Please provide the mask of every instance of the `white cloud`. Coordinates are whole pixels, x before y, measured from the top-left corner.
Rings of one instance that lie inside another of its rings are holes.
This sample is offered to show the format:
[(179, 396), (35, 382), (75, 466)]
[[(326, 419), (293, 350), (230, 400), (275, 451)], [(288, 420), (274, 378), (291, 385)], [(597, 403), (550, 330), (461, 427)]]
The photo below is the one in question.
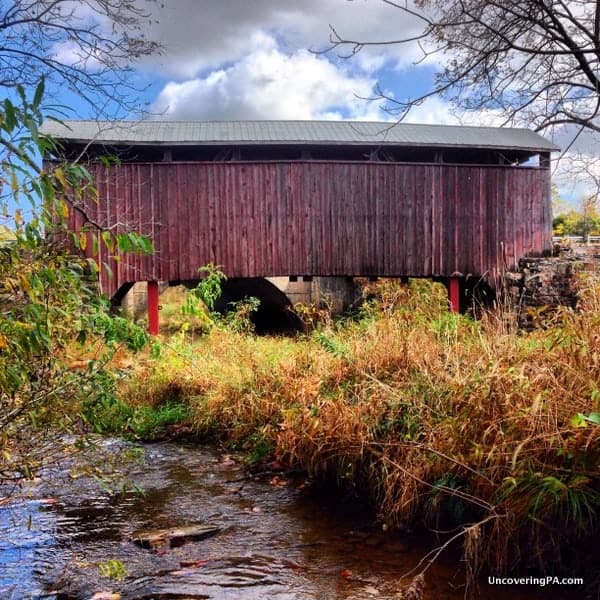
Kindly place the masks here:
[(142, 66), (167, 80), (153, 103), (152, 109), (165, 118), (234, 119), (267, 118), (389, 120), (394, 118), (381, 110), (376, 103), (364, 99), (376, 97), (375, 83), (382, 69), (403, 68), (416, 58), (415, 49), (397, 45), (366, 47), (346, 61), (343, 56), (351, 54), (352, 45), (315, 55), (311, 50), (321, 50), (329, 46), (330, 23), (343, 38), (361, 41), (385, 41), (416, 33), (420, 24), (400, 10), (380, 0), (305, 0), (301, 3), (290, 0), (229, 0), (217, 3), (207, 0), (178, 0), (159, 4), (146, 4), (150, 9), (154, 8), (156, 20), (148, 34), (150, 38), (160, 41), (164, 47), (163, 55), (144, 60)]
[(51, 54), (53, 60), (63, 64), (91, 71), (101, 68), (102, 64), (97, 55), (95, 56), (91, 51), (87, 54), (77, 43), (70, 41), (67, 41), (54, 45)]
[(452, 112), (451, 106), (441, 98), (437, 97), (431, 97), (419, 105), (414, 107), (403, 121), (410, 123), (437, 124), (458, 124), (458, 119)]
[[(329, 25), (333, 25), (342, 37), (364, 41), (380, 41), (393, 40), (405, 35), (413, 35), (419, 30), (420, 24), (401, 10), (379, 0), (304, 0), (300, 2), (289, 0), (229, 0), (218, 2), (211, 0), (177, 0), (177, 2), (150, 3), (145, 5), (154, 15), (156, 22), (151, 24), (147, 35), (164, 45), (164, 55), (144, 61), (145, 66), (175, 80), (191, 79), (204, 71), (219, 68), (226, 64), (237, 61), (256, 50), (257, 33), (272, 36), (276, 31), (279, 41), (285, 40), (285, 52), (292, 53), (300, 49), (323, 49), (327, 47), (330, 33)], [(352, 59), (353, 67), (369, 73), (389, 62), (405, 65), (417, 58), (416, 45), (410, 47), (392, 45), (364, 49)], [(347, 55), (351, 48), (340, 49), (338, 54)], [(327, 55), (335, 62), (336, 52)]]
[(335, 65), (323, 57), (312, 54), (305, 50), (299, 50), (289, 55), (281, 51), (275, 39), (262, 35), (256, 49), (234, 64), (182, 82), (172, 81), (166, 84), (155, 101), (153, 109), (160, 117), (178, 119), (338, 119), (343, 118), (380, 120), (385, 117), (377, 107), (361, 98), (373, 96), (375, 80), (348, 72), (343, 65)]

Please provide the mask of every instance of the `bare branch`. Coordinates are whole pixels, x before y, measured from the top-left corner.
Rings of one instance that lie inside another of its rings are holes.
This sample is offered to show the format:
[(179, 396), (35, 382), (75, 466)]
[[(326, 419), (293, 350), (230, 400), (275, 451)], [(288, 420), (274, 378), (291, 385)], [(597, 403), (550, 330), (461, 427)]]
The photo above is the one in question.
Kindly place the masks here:
[(331, 49), (350, 57), (369, 46), (417, 44), (423, 54), (419, 62), (437, 53), (439, 67), (432, 88), (418, 95), (407, 99), (394, 98), (380, 92), (379, 98), (387, 103), (390, 111), (401, 119), (428, 98), (438, 95), (449, 99), (458, 112), (492, 109), (505, 123), (523, 124), (543, 132), (559, 126), (570, 125), (600, 132), (600, 6), (597, 1), (585, 0), (575, 3), (562, 0), (416, 0), (412, 3), (399, 0), (381, 0), (399, 11), (399, 17), (412, 16), (421, 22), (420, 32), (389, 41), (347, 39), (332, 26)]
[(70, 0), (11, 0), (0, 4), (0, 86), (9, 87), (35, 85), (43, 75), (48, 85), (65, 88), (80, 96), (103, 117), (115, 116), (102, 111), (102, 106), (119, 107), (124, 114), (135, 108), (141, 90), (137, 88), (129, 74), (140, 58), (160, 51), (160, 44), (145, 37), (144, 28), (152, 15), (141, 8), (138, 0), (81, 0), (77, 3)]

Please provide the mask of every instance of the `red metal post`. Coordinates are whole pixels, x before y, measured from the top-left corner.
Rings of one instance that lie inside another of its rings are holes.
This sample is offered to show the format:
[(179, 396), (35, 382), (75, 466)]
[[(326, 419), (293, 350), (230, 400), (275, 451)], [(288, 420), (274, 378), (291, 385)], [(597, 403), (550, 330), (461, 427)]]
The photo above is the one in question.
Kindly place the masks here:
[(157, 281), (148, 281), (147, 286), (148, 321), (148, 332), (152, 335), (159, 335), (159, 290)]
[(460, 313), (460, 279), (456, 277), (451, 277), (448, 282), (448, 295), (450, 304), (450, 308), (452, 312)]

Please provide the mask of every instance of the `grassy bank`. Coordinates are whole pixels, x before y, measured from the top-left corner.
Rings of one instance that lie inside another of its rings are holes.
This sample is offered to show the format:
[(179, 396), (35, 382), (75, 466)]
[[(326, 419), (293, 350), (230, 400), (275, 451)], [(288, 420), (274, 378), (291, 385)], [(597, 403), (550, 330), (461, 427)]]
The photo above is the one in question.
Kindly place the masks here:
[(370, 497), (383, 522), (392, 527), (457, 528), (471, 570), (487, 565), (496, 572), (531, 567), (536, 573), (575, 568), (573, 547), (582, 548), (599, 533), (600, 483), (600, 284), (583, 285), (580, 312), (561, 312), (550, 329), (518, 334), (503, 315), (491, 314), (478, 321), (448, 312), (443, 289), (415, 280), (409, 288), (386, 282), (371, 290), (371, 298), (353, 318), (335, 323), (326, 320), (312, 332), (298, 338), (261, 338), (218, 326), (192, 341), (185, 334), (165, 340), (160, 357), (139, 363), (121, 392), (131, 416), (147, 409), (175, 411), (201, 436), (247, 450), (255, 459), (272, 451), (282, 460)]

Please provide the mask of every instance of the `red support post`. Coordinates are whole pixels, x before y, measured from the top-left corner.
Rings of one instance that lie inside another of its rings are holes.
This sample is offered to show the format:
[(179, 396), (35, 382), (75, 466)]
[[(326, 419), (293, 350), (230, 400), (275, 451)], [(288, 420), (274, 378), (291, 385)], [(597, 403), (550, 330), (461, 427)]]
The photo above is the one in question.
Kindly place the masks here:
[(448, 282), (448, 294), (450, 305), (451, 312), (460, 313), (460, 279), (456, 277), (451, 277)]
[(157, 281), (148, 281), (147, 286), (148, 321), (148, 332), (152, 335), (159, 335), (159, 290)]

